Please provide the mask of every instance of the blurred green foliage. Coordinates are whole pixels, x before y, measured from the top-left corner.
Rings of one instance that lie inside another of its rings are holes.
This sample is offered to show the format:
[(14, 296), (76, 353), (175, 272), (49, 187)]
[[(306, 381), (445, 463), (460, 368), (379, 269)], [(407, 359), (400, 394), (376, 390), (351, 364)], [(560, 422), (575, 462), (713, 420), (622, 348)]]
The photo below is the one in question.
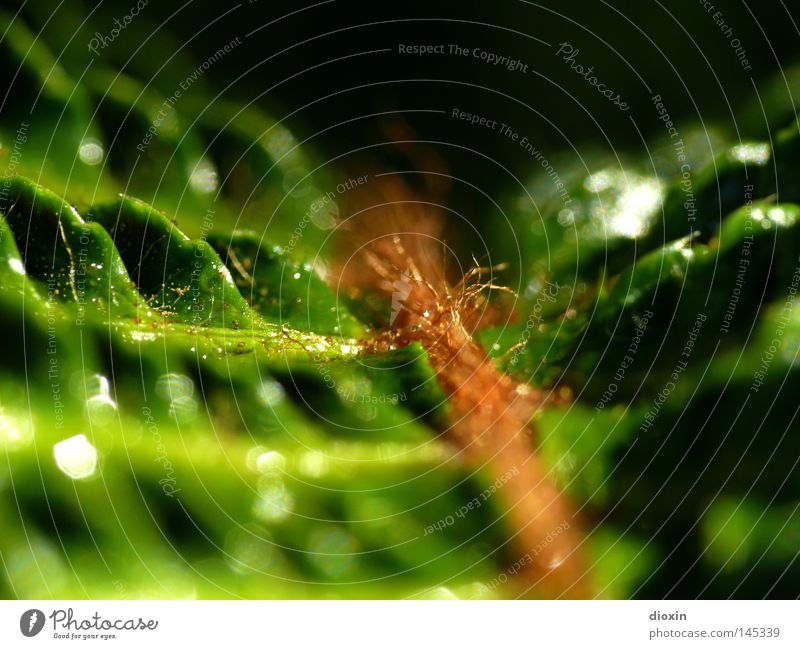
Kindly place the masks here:
[[(117, 53), (145, 48), (177, 54), (170, 57), (95, 58), (84, 67), (85, 38), (103, 21), (68, 8), (38, 33), (9, 12), (0, 14), (5, 85), (16, 94), (0, 118), (0, 249), (0, 328), (8, 345), (0, 368), (0, 442), (8, 461), (0, 465), (0, 554), (5, 569), (0, 591), (4, 597), (494, 597), (506, 594), (488, 587), (512, 561), (501, 503), (493, 503), (433, 534), (425, 533), (479, 494), (485, 476), (475, 476), (438, 433), (447, 407), (421, 348), (359, 357), (356, 344), (371, 328), (325, 284), (324, 245), (336, 203), (313, 209), (346, 174), (258, 106), (226, 98), (219, 77), (202, 75), (177, 101), (170, 101), (199, 62), (151, 18), (143, 15), (121, 33)], [(572, 199), (568, 206), (539, 169), (502, 202), (507, 226), (480, 229), (495, 259), (513, 261), (520, 291), (515, 320), (479, 334), (498, 365), (524, 382), (570, 388), (573, 401), (539, 413), (540, 452), (585, 519), (595, 581), (604, 597), (797, 597), (800, 542), (800, 439), (796, 423), (800, 318), (795, 298), (800, 257), (797, 124), (793, 123), (771, 141), (735, 142), (727, 132), (685, 131), (692, 199), (670, 144), (654, 143), (658, 165), (598, 154), (577, 164), (553, 157)], [(767, 105), (772, 120), (790, 119), (777, 91)]]

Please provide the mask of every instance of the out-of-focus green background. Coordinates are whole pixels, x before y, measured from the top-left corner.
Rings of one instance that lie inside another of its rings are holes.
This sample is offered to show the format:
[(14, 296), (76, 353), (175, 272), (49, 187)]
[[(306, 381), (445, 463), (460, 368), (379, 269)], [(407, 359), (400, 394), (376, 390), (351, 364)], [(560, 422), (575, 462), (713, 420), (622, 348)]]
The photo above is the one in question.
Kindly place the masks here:
[[(517, 560), (500, 502), (491, 501), (465, 518), (454, 515), (496, 478), (469, 470), (440, 435), (448, 408), (420, 348), (357, 360), (355, 343), (388, 319), (388, 305), (352, 302), (327, 286), (331, 226), (351, 202), (347, 179), (389, 170), (448, 174), (446, 239), (466, 265), (472, 257), (511, 266), (498, 280), (518, 291), (510, 320), (479, 335), (499, 366), (533, 386), (568, 389), (573, 399), (537, 415), (538, 449), (586, 522), (586, 549), (601, 597), (796, 597), (800, 540), (796, 358), (800, 341), (798, 234), (796, 21), (784, 3), (606, 2), (405, 3), (386, 7), (336, 1), (309, 5), (260, 1), (230, 5), (136, 3), (7, 3), (0, 15), (2, 95), (0, 123), (1, 326), (8, 342), (0, 368), (0, 515), (4, 597), (505, 597), (508, 567)], [(629, 105), (620, 111), (572, 68), (583, 64)], [(508, 126), (518, 137), (452, 117), (454, 108)], [(400, 45), (442, 45), (444, 54), (403, 55)], [(517, 71), (489, 64), (479, 52), (519, 60)], [(577, 52), (572, 62), (557, 52), (564, 42)], [(450, 54), (450, 44), (469, 49), (469, 55)], [(421, 189), (423, 173), (408, 179)]]

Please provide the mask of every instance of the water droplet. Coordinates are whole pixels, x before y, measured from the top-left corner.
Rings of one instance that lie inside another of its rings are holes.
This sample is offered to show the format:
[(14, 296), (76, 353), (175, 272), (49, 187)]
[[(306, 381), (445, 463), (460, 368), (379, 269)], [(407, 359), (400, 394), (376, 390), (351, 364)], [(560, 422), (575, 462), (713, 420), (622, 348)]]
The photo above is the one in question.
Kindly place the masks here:
[(33, 437), (32, 430), (32, 425), (29, 419), (15, 419), (0, 413), (0, 445), (10, 450), (24, 447), (31, 442)]
[(90, 166), (94, 166), (102, 162), (104, 155), (104, 151), (100, 142), (94, 138), (86, 138), (81, 144), (79, 148), (79, 157), (82, 162)]
[(601, 171), (587, 177), (584, 182), (584, 186), (589, 192), (598, 193), (611, 187), (613, 183), (612, 175), (607, 171)]
[(266, 379), (261, 383), (257, 389), (257, 398), (265, 405), (271, 407), (275, 406), (284, 400), (285, 392), (282, 386), (277, 381)]
[(156, 394), (166, 400), (172, 400), (184, 396), (192, 396), (194, 391), (193, 381), (188, 376), (175, 373), (169, 373), (159, 377), (156, 382)]
[(309, 559), (321, 572), (330, 577), (339, 577), (352, 570), (358, 562), (358, 545), (356, 539), (343, 528), (330, 526), (316, 529), (312, 534), (309, 546)]
[(196, 400), (190, 396), (183, 396), (172, 400), (168, 410), (168, 414), (179, 423), (189, 423), (194, 420), (198, 410), (198, 405)]
[(75, 480), (84, 479), (93, 475), (97, 468), (98, 452), (83, 433), (56, 443), (54, 449), (55, 460), (59, 469), (69, 477)]
[(574, 214), (572, 210), (564, 208), (560, 211), (557, 219), (559, 224), (565, 227), (572, 225), (574, 222)]
[(92, 375), (85, 380), (85, 388), (87, 396), (86, 403), (86, 409), (87, 415), (93, 424), (101, 425), (105, 425), (109, 423), (115, 415), (117, 410), (117, 403), (111, 398), (109, 381), (105, 376), (99, 375)]
[(168, 414), (179, 423), (188, 423), (194, 420), (198, 410), (198, 404), (193, 395), (194, 391), (194, 384), (188, 376), (174, 373), (163, 375), (156, 381), (156, 395), (169, 402)]
[(737, 161), (754, 164), (760, 166), (766, 164), (770, 156), (770, 149), (768, 144), (764, 143), (759, 143), (755, 144), (741, 144), (733, 147), (730, 152), (731, 156)]
[(769, 209), (767, 213), (768, 218), (772, 220), (775, 224), (786, 227), (794, 224), (796, 219), (793, 213), (784, 209), (781, 207), (774, 207)]
[(256, 458), (255, 463), (257, 471), (264, 474), (278, 474), (284, 472), (286, 465), (286, 459), (284, 455), (276, 451), (269, 451), (262, 453)]
[(251, 572), (264, 572), (272, 568), (275, 561), (278, 556), (278, 550), (267, 531), (254, 523), (243, 528), (237, 528), (231, 531), (226, 538), (225, 547), (226, 561), (232, 570), (240, 574)]
[(270, 476), (264, 476), (265, 480), (259, 486), (259, 494), (253, 506), (254, 514), (264, 522), (280, 522), (288, 518), (294, 506), (294, 499), (281, 479)]
[(296, 145), (296, 141), (288, 129), (279, 125), (275, 125), (263, 136), (262, 141), (264, 147), (272, 158), (277, 160), (288, 154)]
[(189, 180), (191, 188), (198, 193), (203, 194), (207, 194), (216, 190), (218, 186), (218, 176), (217, 171), (212, 162), (205, 158), (199, 160), (191, 172)]
[(12, 256), (11, 258), (8, 258), (8, 263), (11, 269), (16, 273), (24, 275), (25, 273), (25, 269), (23, 264), (21, 260)]
[(156, 333), (151, 332), (133, 331), (130, 335), (131, 339), (136, 342), (145, 341), (153, 341), (157, 339)]
[(650, 178), (638, 183), (632, 183), (619, 197), (610, 222), (610, 229), (618, 234), (633, 238), (638, 236), (644, 232), (649, 222), (650, 218), (661, 203), (662, 190), (658, 180)]
[(309, 451), (301, 455), (297, 465), (300, 472), (309, 477), (318, 478), (325, 474), (328, 468), (328, 460), (325, 454), (319, 451)]

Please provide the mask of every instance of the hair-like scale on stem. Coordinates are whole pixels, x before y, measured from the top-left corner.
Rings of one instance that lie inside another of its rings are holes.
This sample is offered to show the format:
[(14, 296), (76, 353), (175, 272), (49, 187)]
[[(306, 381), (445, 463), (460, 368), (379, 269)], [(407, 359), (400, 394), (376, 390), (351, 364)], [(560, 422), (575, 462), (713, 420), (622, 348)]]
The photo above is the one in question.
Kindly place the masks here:
[(523, 566), (516, 575), (520, 592), (539, 597), (587, 598), (594, 595), (581, 545), (583, 537), (569, 502), (553, 482), (542, 459), (535, 452), (535, 434), (530, 421), (546, 399), (542, 393), (497, 370), (471, 334), (486, 305), (487, 292), (509, 290), (490, 282), (495, 268), (481, 267), (477, 262), (458, 280), (448, 282), (440, 233), (443, 222), (441, 211), (430, 203), (414, 200), (406, 186), (394, 176), (386, 175), (376, 179), (371, 188), (371, 206), (340, 224), (343, 253), (338, 271), (339, 282), (355, 296), (378, 292), (393, 306), (390, 328), (364, 344), (366, 350), (379, 351), (419, 342), (427, 352), (439, 382), (452, 407), (446, 435), (462, 449), (471, 466), (508, 478), (498, 490), (512, 531), (514, 552)]

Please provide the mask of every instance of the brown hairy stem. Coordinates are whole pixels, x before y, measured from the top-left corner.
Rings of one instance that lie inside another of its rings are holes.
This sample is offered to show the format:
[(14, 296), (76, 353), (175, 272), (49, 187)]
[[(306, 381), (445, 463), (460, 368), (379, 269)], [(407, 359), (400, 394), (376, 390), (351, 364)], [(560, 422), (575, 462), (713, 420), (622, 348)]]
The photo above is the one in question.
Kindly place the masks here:
[(503, 498), (517, 558), (519, 585), (532, 596), (582, 598), (593, 596), (585, 559), (581, 548), (582, 534), (571, 505), (553, 482), (542, 459), (535, 453), (534, 432), (530, 421), (546, 399), (542, 393), (498, 371), (470, 334), (486, 309), (486, 292), (492, 290), (507, 291), (485, 279), (496, 269), (474, 266), (458, 281), (447, 280), (439, 235), (443, 219), (433, 206), (410, 199), (408, 190), (395, 178), (382, 177), (380, 199), (368, 210), (342, 224), (345, 248), (349, 248), (338, 274), (343, 285), (360, 292), (377, 292), (392, 304), (392, 327), (364, 345), (369, 350), (391, 349), (418, 341), (427, 352), (431, 364), (452, 407), (447, 436), (459, 446), (473, 467), (485, 469), (494, 477), (505, 476), (497, 493)]

